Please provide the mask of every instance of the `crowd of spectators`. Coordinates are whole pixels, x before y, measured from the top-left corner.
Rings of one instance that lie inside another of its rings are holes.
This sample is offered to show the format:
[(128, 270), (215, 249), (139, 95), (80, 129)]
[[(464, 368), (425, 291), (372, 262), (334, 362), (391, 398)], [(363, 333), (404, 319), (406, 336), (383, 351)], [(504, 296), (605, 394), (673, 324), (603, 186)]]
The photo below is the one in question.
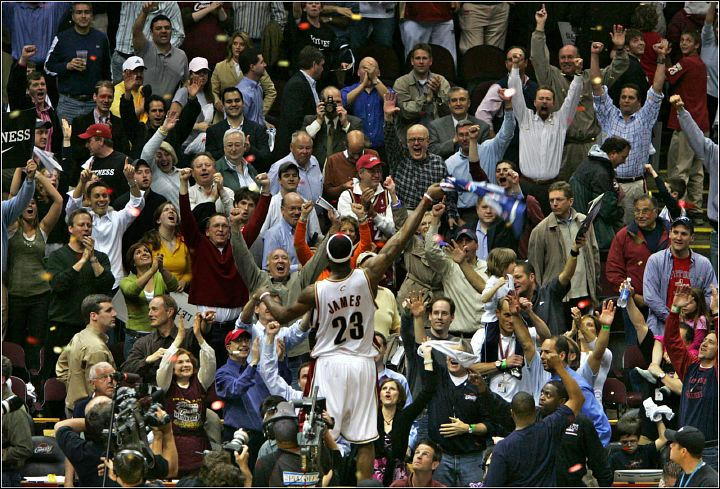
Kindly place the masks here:
[[(175, 477), (188, 486), (376, 485), (393, 487), (610, 485), (621, 470), (662, 469), (661, 485), (717, 487), (718, 481), (718, 141), (718, 3), (595, 4), (586, 12), (582, 3), (440, 2), (3, 2), (3, 55), (12, 61), (3, 85), (5, 111), (34, 111), (33, 157), (2, 172), (2, 400), (24, 390), (27, 404), (7, 414), (3, 403), (3, 486), (18, 485), (33, 456), (31, 414), (45, 413), (43, 385), (58, 379), (66, 389), (54, 437), (65, 458), (65, 486), (141, 485)], [(351, 240), (350, 266), (362, 270), (376, 295), (374, 324), (350, 325), (350, 337), (372, 329), (377, 385), (346, 394), (347, 401), (376, 388), (377, 396), (357, 401), (377, 419), (378, 439), (358, 441), (335, 426), (348, 413), (323, 412), (320, 450), (305, 452), (307, 418), (293, 410), (329, 372), (315, 369), (317, 328), (325, 308), (319, 292), (305, 317), (285, 323), (285, 309), (302, 299), (307, 286), (329, 279), (336, 257), (329, 244), (339, 232)], [(147, 443), (104, 452), (118, 388), (136, 381), (164, 390)], [(382, 277), (376, 277), (375, 257), (397, 256)], [(19, 366), (4, 345), (24, 348), (25, 364)], [(464, 76), (490, 67), (495, 55), (492, 77)], [(700, 253), (697, 241), (709, 234), (709, 253)], [(223, 444), (241, 438), (245, 448), (223, 449)], [(638, 397), (608, 395), (619, 386)], [(25, 366), (25, 383), (11, 373)]]

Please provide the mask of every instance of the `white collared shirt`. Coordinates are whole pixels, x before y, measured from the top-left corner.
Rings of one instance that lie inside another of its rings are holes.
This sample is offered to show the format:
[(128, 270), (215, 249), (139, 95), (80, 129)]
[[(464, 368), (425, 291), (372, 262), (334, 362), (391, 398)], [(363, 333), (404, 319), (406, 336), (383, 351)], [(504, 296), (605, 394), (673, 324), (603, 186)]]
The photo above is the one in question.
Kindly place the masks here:
[[(112, 289), (118, 288), (121, 279), (125, 276), (122, 261), (122, 237), (127, 229), (140, 213), (134, 209), (143, 210), (145, 203), (143, 190), (140, 197), (134, 197), (131, 192), (130, 198), (124, 209), (119, 211), (109, 208), (105, 215), (99, 217), (92, 209), (86, 208), (92, 217), (93, 225), (92, 236), (95, 241), (94, 249), (104, 253), (108, 256), (115, 281)], [(68, 191), (69, 199), (66, 205), (66, 215), (70, 216), (73, 211), (82, 208), (82, 196), (76, 199), (72, 198), (72, 191)]]
[(311, 91), (313, 95), (315, 102), (316, 107), (320, 102), (316, 87), (317, 83), (317, 81), (306, 73), (304, 70), (300, 70), (300, 71), (305, 77), (311, 87)]

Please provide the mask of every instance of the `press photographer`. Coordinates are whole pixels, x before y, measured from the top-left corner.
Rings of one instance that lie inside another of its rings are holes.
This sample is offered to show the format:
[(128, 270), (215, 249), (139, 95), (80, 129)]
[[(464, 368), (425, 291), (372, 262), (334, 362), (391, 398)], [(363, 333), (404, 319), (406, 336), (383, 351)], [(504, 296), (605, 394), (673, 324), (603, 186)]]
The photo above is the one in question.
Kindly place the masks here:
[[(55, 426), (55, 437), (62, 451), (74, 466), (79, 480), (78, 486), (103, 486), (104, 461), (108, 444), (108, 436), (112, 411), (112, 400), (104, 396), (98, 396), (91, 400), (86, 407), (85, 418), (73, 418), (58, 422)], [(173, 477), (177, 475), (177, 452), (170, 423), (152, 427), (153, 441), (147, 454), (142, 445), (147, 443), (146, 439), (140, 439), (141, 433), (145, 433), (144, 423), (141, 430), (132, 425), (137, 422), (137, 413), (129, 417), (122, 409), (117, 412), (128, 418), (118, 424), (118, 416), (113, 423), (113, 436), (109, 439), (111, 459), (124, 450), (136, 450), (143, 455), (146, 469), (144, 475), (145, 479), (159, 479)], [(159, 425), (161, 420), (167, 421), (167, 413), (160, 409), (153, 411)], [(109, 487), (118, 487), (117, 483), (108, 478), (105, 485)], [(129, 440), (134, 439), (133, 444), (119, 445), (117, 440)], [(133, 429), (137, 434), (128, 436)], [(85, 432), (85, 440), (79, 435)], [(122, 407), (120, 401), (117, 406)]]
[[(279, 402), (275, 414), (264, 423), (264, 429), (267, 437), (277, 441), (277, 450), (258, 459), (255, 467), (253, 486), (258, 487), (308, 486), (325, 486), (324, 480), (332, 478), (332, 469), (339, 465), (341, 457), (340, 452), (329, 428), (333, 426), (333, 420), (316, 402), (303, 402), (303, 407), (306, 415), (301, 437), (297, 437), (300, 430), (298, 417), (292, 404), (287, 402)], [(323, 412), (322, 417), (315, 415)]]

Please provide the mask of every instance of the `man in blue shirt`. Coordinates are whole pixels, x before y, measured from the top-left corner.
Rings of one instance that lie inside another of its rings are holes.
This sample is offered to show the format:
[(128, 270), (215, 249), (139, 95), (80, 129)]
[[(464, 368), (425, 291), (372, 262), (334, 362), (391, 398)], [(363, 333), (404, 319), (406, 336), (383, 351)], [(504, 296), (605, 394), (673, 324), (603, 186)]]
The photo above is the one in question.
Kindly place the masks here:
[(71, 121), (76, 117), (83, 115), (93, 110), (95, 106), (92, 96), (96, 83), (101, 80), (111, 80), (109, 40), (106, 35), (100, 31), (91, 27), (93, 16), (92, 3), (74, 3), (72, 9), (73, 28), (65, 30), (56, 36), (49, 50), (45, 68), (47, 74), (58, 76), (58, 91), (60, 96), (57, 108), (58, 117)]
[[(516, 337), (522, 346), (525, 358), (525, 364), (522, 369), (523, 390), (530, 392), (538, 403), (543, 386), (549, 381), (562, 378), (555, 369), (552, 369), (547, 359), (553, 354), (559, 355), (567, 372), (580, 387), (584, 396), (584, 402), (582, 406), (582, 414), (591, 420), (597, 432), (601, 442), (605, 447), (610, 443), (611, 435), (611, 428), (607, 417), (600, 402), (595, 397), (593, 387), (578, 373), (570, 369), (567, 364), (569, 351), (569, 346), (567, 338), (556, 335), (544, 341), (541, 346), (541, 350), (539, 353), (525, 323), (518, 313), (519, 307), (517, 298), (508, 296), (509, 308), (514, 317), (513, 324)], [(600, 322), (603, 327), (608, 327), (612, 322), (612, 318), (608, 321), (605, 316), (601, 316)]]
[(261, 52), (255, 48), (249, 48), (242, 52), (239, 58), (239, 66), (244, 76), (236, 86), (242, 94), (244, 106), (244, 117), (262, 126), (267, 125), (263, 113), (263, 91), (259, 81), (265, 73), (266, 65)]
[[(258, 452), (264, 440), (262, 432), (262, 419), (260, 415), (260, 407), (263, 400), (270, 395), (257, 369), (260, 357), (259, 352), (259, 340), (252, 344), (252, 331), (241, 324), (225, 336), (225, 347), (228, 353), (227, 363), (218, 369), (215, 375), (215, 386), (217, 395), (225, 402), (223, 409), (223, 431), (222, 438), (223, 442), (231, 440), (236, 429), (242, 428), (249, 434), (250, 465), (254, 466)], [(248, 363), (251, 347), (255, 350), (252, 360)]]
[(535, 402), (532, 395), (523, 391), (519, 392), (512, 398), (511, 413), (516, 426), (515, 430), (497, 444), (493, 452), (490, 466), (483, 484), (487, 487), (502, 487), (506, 486), (529, 487), (535, 486), (544, 487), (555, 486), (556, 478), (555, 463), (557, 450), (560, 446), (566, 428), (580, 412), (586, 397), (577, 382), (566, 367), (565, 360), (555, 352), (544, 353), (543, 359), (548, 369), (562, 380), (569, 397), (566, 403), (558, 407), (557, 410), (540, 421), (536, 421)]
[(302, 207), (304, 200), (297, 192), (289, 192), (283, 196), (281, 203), (281, 210), (282, 218), (266, 232), (264, 238), (263, 261), (262, 265), (264, 269), (268, 269), (268, 261), (271, 259), (270, 254), (279, 249), (286, 250), (290, 263), (290, 272), (297, 271), (299, 264), (294, 244), (294, 238), (295, 228), (300, 217)]
[(380, 78), (380, 71), (377, 61), (371, 57), (361, 59), (358, 70), (359, 82), (341, 89), (342, 105), (348, 107), (350, 114), (360, 118), (363, 122), (363, 131), (369, 140), (371, 148), (376, 149), (382, 147), (384, 143), (384, 132), (383, 128), (384, 114), (383, 109), (384, 95), (389, 92), (394, 93), (390, 87), (386, 87)]

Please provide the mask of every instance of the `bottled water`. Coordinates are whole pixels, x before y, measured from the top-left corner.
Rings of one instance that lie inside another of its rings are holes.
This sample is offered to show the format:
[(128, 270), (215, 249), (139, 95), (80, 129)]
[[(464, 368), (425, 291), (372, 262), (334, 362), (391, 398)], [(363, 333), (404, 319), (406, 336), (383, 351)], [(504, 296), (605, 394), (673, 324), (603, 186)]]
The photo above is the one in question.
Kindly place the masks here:
[(623, 283), (617, 303), (617, 307), (626, 308), (628, 300), (630, 296), (630, 290), (629, 286), (631, 282), (631, 278), (628, 277)]

